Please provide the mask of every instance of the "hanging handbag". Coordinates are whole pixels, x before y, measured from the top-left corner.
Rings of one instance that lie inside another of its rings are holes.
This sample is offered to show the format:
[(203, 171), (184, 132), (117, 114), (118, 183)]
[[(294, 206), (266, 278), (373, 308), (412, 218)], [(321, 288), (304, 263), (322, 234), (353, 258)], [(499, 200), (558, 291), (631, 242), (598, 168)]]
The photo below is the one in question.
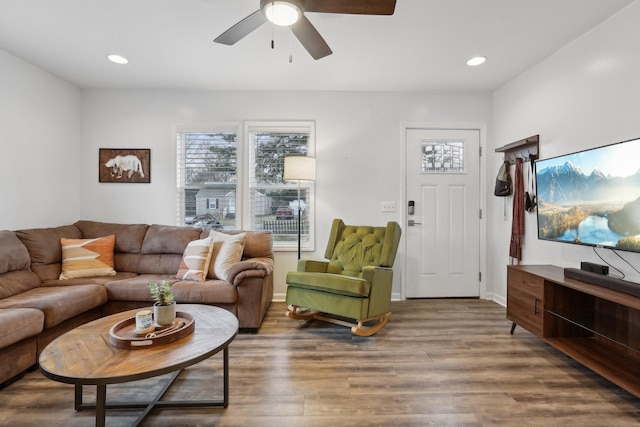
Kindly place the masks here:
[(525, 168), (527, 171), (527, 190), (525, 193), (525, 211), (530, 212), (530, 213), (534, 212), (537, 205), (535, 185), (535, 173), (534, 164), (535, 156), (530, 156), (529, 159), (530, 164), (530, 168)]
[(496, 179), (494, 193), (495, 196), (504, 197), (511, 195), (513, 190), (513, 186), (511, 177), (510, 172), (510, 165), (509, 161), (505, 160), (500, 168)]

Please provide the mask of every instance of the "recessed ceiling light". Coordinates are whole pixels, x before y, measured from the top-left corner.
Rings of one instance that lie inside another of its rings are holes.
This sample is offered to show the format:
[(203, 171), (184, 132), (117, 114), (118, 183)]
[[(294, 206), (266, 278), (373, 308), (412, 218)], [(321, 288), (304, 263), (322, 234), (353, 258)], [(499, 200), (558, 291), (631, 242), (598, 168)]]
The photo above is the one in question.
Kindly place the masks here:
[(118, 64), (126, 64), (129, 62), (128, 59), (120, 55), (116, 54), (109, 54), (108, 56), (107, 54), (107, 59), (112, 62)]
[(483, 56), (477, 56), (468, 60), (467, 63), (468, 66), (476, 66), (482, 64), (486, 61), (487, 58)]

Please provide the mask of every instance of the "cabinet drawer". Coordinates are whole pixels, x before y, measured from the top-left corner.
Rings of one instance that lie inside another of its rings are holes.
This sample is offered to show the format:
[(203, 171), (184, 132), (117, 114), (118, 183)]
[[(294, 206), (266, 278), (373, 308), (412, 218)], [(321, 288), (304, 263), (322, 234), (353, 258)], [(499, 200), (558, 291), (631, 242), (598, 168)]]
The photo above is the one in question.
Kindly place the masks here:
[(522, 292), (538, 298), (542, 300), (544, 289), (544, 280), (542, 277), (525, 272), (509, 268), (507, 277), (508, 289), (517, 289)]
[(543, 325), (543, 301), (544, 281), (541, 277), (509, 268), (508, 272), (507, 291), (507, 318), (513, 322), (526, 329), (538, 337), (542, 337)]

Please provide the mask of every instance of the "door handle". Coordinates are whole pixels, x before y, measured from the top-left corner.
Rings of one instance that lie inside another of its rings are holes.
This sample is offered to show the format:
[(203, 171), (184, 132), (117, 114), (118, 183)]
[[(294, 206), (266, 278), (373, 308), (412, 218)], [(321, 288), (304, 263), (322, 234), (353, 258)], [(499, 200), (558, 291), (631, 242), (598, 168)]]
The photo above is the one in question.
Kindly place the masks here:
[(408, 220), (408, 226), (423, 225), (420, 223), (418, 223), (413, 220)]

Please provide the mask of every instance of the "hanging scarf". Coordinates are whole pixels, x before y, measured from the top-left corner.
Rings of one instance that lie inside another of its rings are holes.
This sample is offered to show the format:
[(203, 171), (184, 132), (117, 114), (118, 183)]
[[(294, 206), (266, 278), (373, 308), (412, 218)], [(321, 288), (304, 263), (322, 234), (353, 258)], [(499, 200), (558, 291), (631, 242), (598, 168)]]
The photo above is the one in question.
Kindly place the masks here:
[(516, 158), (515, 165), (515, 179), (513, 205), (512, 226), (509, 255), (511, 259), (511, 264), (519, 264), (522, 258), (522, 243), (524, 232), (524, 192), (522, 174), (522, 158)]

